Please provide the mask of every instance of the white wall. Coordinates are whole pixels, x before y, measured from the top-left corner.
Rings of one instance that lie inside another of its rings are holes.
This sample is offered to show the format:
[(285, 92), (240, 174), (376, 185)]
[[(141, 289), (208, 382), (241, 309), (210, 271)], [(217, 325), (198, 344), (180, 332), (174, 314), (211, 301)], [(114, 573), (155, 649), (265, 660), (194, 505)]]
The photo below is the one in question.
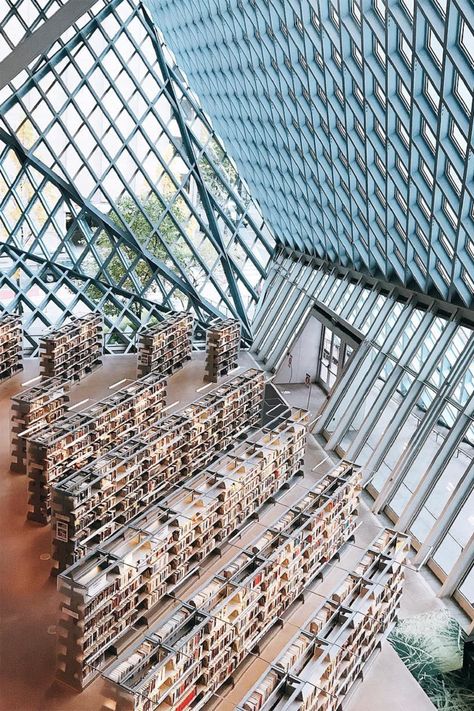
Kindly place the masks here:
[(288, 356), (286, 355), (281, 365), (276, 374), (274, 381), (276, 383), (304, 383), (306, 373), (310, 373), (311, 381), (315, 380), (319, 354), (319, 349), (322, 325), (317, 318), (311, 315), (301, 334), (294, 343), (290, 350), (293, 357), (292, 362), (292, 367), (288, 367)]

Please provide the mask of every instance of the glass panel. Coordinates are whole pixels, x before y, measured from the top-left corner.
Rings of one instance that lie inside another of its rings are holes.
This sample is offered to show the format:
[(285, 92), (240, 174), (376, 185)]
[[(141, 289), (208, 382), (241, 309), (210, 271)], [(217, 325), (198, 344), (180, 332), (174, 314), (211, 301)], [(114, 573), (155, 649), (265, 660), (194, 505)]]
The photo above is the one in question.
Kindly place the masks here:
[(363, 306), (372, 293), (371, 290), (364, 288), (361, 292), (356, 301), (356, 302), (347, 317), (348, 322), (359, 328), (360, 328), (360, 321), (358, 318), (361, 312)]
[[(434, 319), (428, 332), (409, 363), (407, 367), (414, 372), (418, 373), (441, 336), (448, 323), (447, 320), (438, 317)], [(441, 384), (436, 381), (431, 380), (429, 381), (438, 386)]]
[(328, 353), (326, 339), (326, 328), (322, 324), (321, 329), (321, 339), (320, 344), (316, 358), (319, 359), (317, 374), (317, 378), (319, 378), (323, 383), (327, 383), (328, 365)]
[(378, 335), (377, 334), (376, 343), (381, 347), (382, 347), (387, 337), (391, 332), (402, 312), (404, 307), (401, 303), (396, 302), (393, 306)]
[[(369, 435), (356, 459), (357, 463), (362, 465), (366, 464), (382, 436), (388, 421), (384, 413), (387, 409), (390, 412), (392, 408), (390, 402), (384, 407), (384, 403), (380, 402), (382, 389), (385, 381), (395, 366), (388, 358), (383, 365), (382, 374), (377, 380), (370, 390), (364, 402), (355, 415), (351, 425), (351, 431), (356, 432), (364, 427), (364, 420), (367, 416), (372, 417), (374, 413), (378, 413), (374, 428)], [(348, 432), (348, 437), (353, 438), (351, 432)]]
[[(400, 431), (396, 434), (393, 443), (387, 443), (387, 448), (385, 452), (381, 463), (373, 479), (372, 484), (378, 493), (388, 478), (388, 477), (400, 457), (409, 445), (410, 440), (416, 431), (425, 416), (426, 412), (415, 406), (401, 426)], [(421, 396), (426, 402), (432, 401), (435, 396), (435, 392), (427, 386), (423, 390)], [(399, 402), (396, 397), (390, 404), (393, 408), (392, 416), (397, 413), (397, 409)], [(386, 428), (391, 421), (390, 418), (384, 418), (384, 425)]]
[(346, 345), (344, 361), (344, 366), (346, 365), (353, 352), (353, 348), (351, 346), (347, 345)]
[[(322, 329), (322, 345), (318, 376), (321, 382), (329, 389), (333, 386), (343, 366), (347, 361), (353, 351), (349, 346), (345, 345), (341, 338), (328, 328), (323, 326)], [(344, 356), (344, 363), (340, 360)]]
[(338, 304), (337, 304), (334, 309), (339, 315), (343, 311), (344, 307), (353, 293), (355, 286), (354, 284), (349, 283), (346, 287), (340, 299)]
[[(439, 423), (432, 430), (423, 444), (417, 451), (416, 458), (412, 462), (406, 475), (398, 490), (389, 503), (390, 506), (395, 513), (399, 515), (424, 475), (430, 466), (433, 459), (443, 444), (449, 432), (447, 428)], [(451, 411), (451, 406), (448, 405), (443, 409)]]
[(469, 603), (474, 605), (474, 565), (470, 570), (468, 574), (463, 582), (460, 587), (459, 590)]
[[(15, 183), (15, 160), (5, 148), (0, 158), (0, 175), (2, 183), (4, 241), (16, 248), (32, 252), (38, 261), (34, 272), (41, 272), (49, 260), (75, 273), (64, 274), (69, 283), (78, 278), (80, 308), (96, 308), (107, 293), (106, 302), (116, 286), (123, 290), (102, 308), (108, 320), (107, 327), (134, 331), (141, 321), (143, 307), (156, 318), (158, 307), (181, 309), (196, 307), (196, 314), (205, 323), (219, 312), (239, 316), (240, 304), (251, 314), (275, 242), (246, 186), (177, 67), (171, 54), (163, 47), (182, 119), (196, 154), (191, 158), (167, 90), (169, 80), (159, 70), (154, 27), (150, 26), (137, 0), (121, 0), (106, 4), (97, 3), (80, 21), (82, 32), (66, 32), (37, 66), (24, 71), (16, 82), (20, 91), (2, 106), (6, 128), (28, 152), (29, 163), (40, 159), (51, 172), (51, 179), (45, 181), (28, 162)], [(28, 330), (35, 320), (56, 322), (67, 309), (68, 291), (61, 288), (48, 265), (51, 290), (63, 305), (59, 306), (37, 283), (28, 291), (31, 275), (24, 274), (24, 264), (18, 256), (18, 287), (28, 295), (30, 315), (24, 324)], [(6, 292), (0, 282), (2, 305), (9, 309), (17, 297), (15, 287)], [(73, 185), (82, 202), (72, 206), (60, 180)], [(38, 10), (31, 18), (24, 12), (24, 28), (41, 22), (44, 14)], [(205, 191), (212, 205), (213, 218), (203, 205)], [(61, 61), (50, 62), (57, 48), (61, 47)], [(105, 6), (101, 21), (88, 21)], [(198, 179), (193, 165), (198, 164), (204, 185)], [(227, 255), (231, 262), (229, 271), (224, 269)], [(191, 302), (187, 293), (201, 294)], [(48, 3), (48, 15), (57, 3)], [(228, 255), (219, 248), (220, 240)]]
[(379, 295), (376, 300), (374, 306), (372, 307), (364, 321), (364, 323), (359, 326), (360, 330), (365, 334), (368, 332), (370, 327), (375, 320), (380, 311), (384, 305), (386, 300), (382, 295)]
[(354, 376), (342, 400), (340, 405), (329, 423), (325, 426), (326, 432), (332, 432), (342, 416), (350, 405), (357, 390), (366, 377), (367, 371), (377, 354), (376, 350), (372, 348), (365, 355), (358, 371)]
[(391, 349), (391, 353), (398, 359), (400, 358), (410, 343), (413, 337), (416, 337), (416, 331), (425, 313), (419, 310), (414, 310), (409, 319), (400, 337)]
[(336, 334), (333, 334), (332, 341), (332, 349), (331, 354), (330, 369), (334, 376), (337, 376), (340, 358), (341, 340)]
[(462, 444), (458, 448), (439, 478), (427, 500), (411, 527), (411, 533), (416, 537), (418, 541), (423, 542), (442, 511), (447, 502), (455, 490), (464, 473), (468, 467), (472, 466), (472, 458), (474, 455), (474, 448)]
[(474, 492), (471, 493), (464, 505), (460, 510), (453, 523), (448, 533), (436, 551), (433, 557), (435, 561), (447, 575), (451, 572), (453, 566), (457, 560), (463, 549), (468, 542), (474, 530)]

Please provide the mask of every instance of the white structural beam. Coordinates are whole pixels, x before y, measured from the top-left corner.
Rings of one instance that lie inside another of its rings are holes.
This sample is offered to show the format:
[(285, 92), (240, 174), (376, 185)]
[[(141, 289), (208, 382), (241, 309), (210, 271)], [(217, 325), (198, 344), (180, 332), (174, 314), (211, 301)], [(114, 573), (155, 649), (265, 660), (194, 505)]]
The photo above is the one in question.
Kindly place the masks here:
[(453, 521), (474, 488), (474, 461), (470, 465), (466, 470), (436, 520), (417, 553), (412, 562), (418, 566), (423, 565), (427, 559), (431, 557), (447, 533)]
[(474, 557), (474, 532), (463, 549), (461, 554), (457, 560), (442, 586), (438, 594), (439, 597), (450, 597), (461, 584), (464, 578), (469, 571), (472, 565)]
[[(350, 426), (357, 413), (363, 405), (371, 390), (376, 384), (388, 353), (401, 337), (412, 315), (414, 299), (407, 303), (406, 307), (385, 339), (383, 346), (384, 350), (372, 346), (379, 332), (385, 327), (386, 321), (394, 304), (392, 300), (388, 299), (374, 321), (373, 329), (377, 334), (373, 337), (370, 331), (365, 338), (368, 345), (368, 358), (365, 362), (357, 380), (351, 377), (354, 371), (355, 363), (351, 367), (348, 372), (348, 385), (346, 394), (348, 406), (343, 411), (338, 413), (338, 420), (327, 442), (326, 449), (335, 449), (343, 438)], [(373, 357), (371, 361), (371, 350)]]
[(455, 392), (466, 371), (469, 367), (474, 357), (474, 337), (471, 337), (462, 353), (444, 381), (436, 396), (430, 404), (420, 425), (411, 438), (409, 444), (401, 455), (387, 480), (378, 495), (372, 508), (375, 513), (379, 513), (395, 494), (433, 429), (435, 425), (440, 418), (444, 408)]
[(0, 64), (0, 90), (11, 81), (33, 61), (42, 54), (46, 53), (58, 38), (77, 20), (95, 4), (97, 0), (69, 0), (61, 7), (33, 33), (25, 37), (5, 58)]
[(416, 378), (397, 409), (397, 416), (390, 419), (365, 466), (366, 472), (366, 480), (372, 476), (372, 472), (378, 471), (388, 451), (403, 427), (420, 397), (432, 373), (441, 359), (458, 327), (458, 323), (454, 319), (449, 321), (441, 336), (426, 359)]
[(432, 327), (435, 316), (435, 309), (428, 309), (422, 318), (406, 347), (401, 352), (399, 357), (390, 361), (393, 366), (392, 371), (383, 384), (376, 398), (358, 431), (346, 454), (349, 460), (355, 461), (378, 423), (381, 411), (384, 411), (397, 389), (401, 380), (406, 372), (406, 368), (411, 362)]
[(434, 488), (446, 469), (470, 427), (474, 411), (474, 394), (471, 397), (456, 420), (442, 444), (435, 454), (424, 474), (406, 504), (400, 515), (396, 525), (397, 530), (404, 531), (410, 527)]

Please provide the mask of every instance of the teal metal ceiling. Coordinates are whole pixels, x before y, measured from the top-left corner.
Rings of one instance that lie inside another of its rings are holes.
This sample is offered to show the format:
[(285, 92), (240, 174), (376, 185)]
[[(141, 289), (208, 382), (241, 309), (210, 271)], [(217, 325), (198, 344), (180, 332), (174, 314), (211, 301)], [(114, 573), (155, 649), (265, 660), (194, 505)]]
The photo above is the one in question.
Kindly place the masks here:
[(220, 134), (225, 140), (281, 244), (454, 303), (472, 307), (474, 288), (474, 197), (473, 163), (474, 7), (470, 0), (219, 0), (145, 0), (150, 10)]

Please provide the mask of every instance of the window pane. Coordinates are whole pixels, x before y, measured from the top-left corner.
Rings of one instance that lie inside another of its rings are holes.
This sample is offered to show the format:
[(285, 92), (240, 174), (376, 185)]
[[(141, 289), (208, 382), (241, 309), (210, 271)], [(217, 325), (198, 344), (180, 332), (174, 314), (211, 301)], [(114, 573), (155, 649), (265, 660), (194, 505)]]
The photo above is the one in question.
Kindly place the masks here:
[(459, 589), (460, 591), (470, 604), (474, 604), (474, 565), (470, 570), (467, 576), (464, 581), (461, 585)]
[[(389, 504), (393, 511), (398, 515), (400, 515), (409, 498), (420, 482), (443, 443), (450, 430), (438, 422), (432, 430), (424, 443), (418, 451), (415, 459), (412, 463), (400, 487)], [(451, 413), (451, 406), (447, 405), (444, 409), (448, 408)]]
[[(441, 513), (445, 505), (455, 490), (461, 478), (467, 469), (471, 464), (471, 457), (457, 449), (457, 453), (452, 457), (432, 491), (425, 504), (411, 527), (411, 533), (416, 537), (418, 541), (423, 542), (432, 527)], [(471, 452), (474, 453), (474, 449), (470, 447)]]
[(446, 574), (450, 573), (452, 568), (472, 534), (474, 529), (474, 492), (471, 493), (466, 502), (455, 519), (448, 533), (436, 551), (433, 557), (435, 561), (442, 569)]

